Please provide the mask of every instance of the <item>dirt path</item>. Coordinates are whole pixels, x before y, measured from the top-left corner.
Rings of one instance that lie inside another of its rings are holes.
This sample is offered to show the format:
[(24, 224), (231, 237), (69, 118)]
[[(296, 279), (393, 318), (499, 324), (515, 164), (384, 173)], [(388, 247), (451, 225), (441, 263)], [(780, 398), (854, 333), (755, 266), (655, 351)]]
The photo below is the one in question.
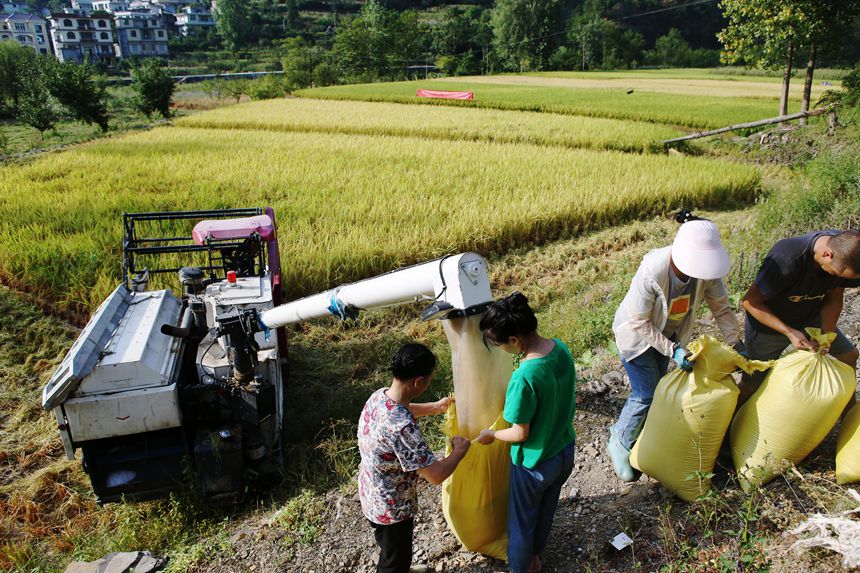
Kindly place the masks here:
[[(757, 564), (742, 561), (736, 549), (740, 544), (715, 521), (709, 535), (706, 504), (684, 504), (647, 475), (631, 485), (616, 480), (605, 452), (609, 425), (615, 420), (628, 393), (627, 382), (617, 360), (595, 358), (605, 367), (580, 370), (577, 393), (578, 410), (575, 421), (577, 433), (575, 472), (564, 486), (544, 562), (545, 572), (590, 571), (650, 571), (682, 558), (697, 563), (692, 570), (740, 570)], [(323, 531), (314, 543), (288, 545), (283, 530), (260, 517), (239, 525), (222, 550), (202, 570), (221, 573), (230, 571), (330, 573), (374, 570), (377, 549), (354, 490), (330, 492), (326, 495)], [(838, 558), (830, 553), (805, 553), (787, 552), (793, 538), (781, 535), (807, 513), (821, 510), (819, 499), (788, 479), (775, 481), (766, 490), (756, 508), (756, 526), (768, 540), (760, 544), (760, 559), (770, 561), (770, 571), (842, 571)], [(441, 489), (424, 484), (420, 490), (420, 512), (416, 519), (414, 563), (426, 563), (437, 571), (507, 571), (505, 563), (466, 551), (446, 528), (441, 510)], [(802, 466), (806, 483), (832, 483), (835, 437), (834, 431)], [(848, 293), (840, 326), (853, 340), (860, 340), (860, 292)], [(617, 552), (608, 541), (622, 531), (634, 539), (634, 546)], [(718, 468), (714, 481), (717, 489), (725, 488), (730, 472)], [(699, 329), (709, 333), (713, 326), (706, 320)], [(725, 537), (721, 544), (707, 538), (714, 534)]]

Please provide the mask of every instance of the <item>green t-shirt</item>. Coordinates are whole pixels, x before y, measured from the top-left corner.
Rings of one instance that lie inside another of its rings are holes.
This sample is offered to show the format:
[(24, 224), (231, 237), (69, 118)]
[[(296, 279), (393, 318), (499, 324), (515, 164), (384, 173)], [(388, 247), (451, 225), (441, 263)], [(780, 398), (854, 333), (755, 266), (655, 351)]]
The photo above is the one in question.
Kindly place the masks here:
[(507, 390), (503, 415), (504, 419), (511, 423), (530, 424), (529, 435), (526, 441), (512, 444), (511, 451), (512, 463), (532, 469), (543, 460), (554, 456), (575, 439), (573, 420), (575, 412), (575, 368), (573, 359), (567, 346), (558, 339), (553, 339), (555, 347), (545, 356), (524, 361), (512, 375)]

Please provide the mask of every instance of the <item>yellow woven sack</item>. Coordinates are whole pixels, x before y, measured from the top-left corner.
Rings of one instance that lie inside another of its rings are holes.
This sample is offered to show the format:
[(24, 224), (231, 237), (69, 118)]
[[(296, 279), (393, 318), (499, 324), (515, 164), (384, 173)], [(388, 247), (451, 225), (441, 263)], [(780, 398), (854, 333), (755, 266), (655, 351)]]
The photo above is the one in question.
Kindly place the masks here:
[[(510, 459), (510, 444), (497, 440), (487, 446), (474, 443), (458, 466), (454, 474), (443, 483), (443, 512), (450, 529), (467, 549), (506, 561), (507, 539), (506, 531), (508, 503)], [(446, 421), (446, 434), (452, 435), (457, 423), (456, 406), (451, 406)], [(491, 428), (497, 430), (509, 427), (500, 414)]]
[(748, 372), (766, 369), (769, 363), (747, 360), (729, 347), (710, 336), (703, 336), (688, 345), (695, 363), (692, 373), (676, 369), (664, 376), (659, 382), (642, 431), (631, 452), (630, 461), (632, 466), (655, 479), (685, 501), (694, 501), (709, 490), (711, 475), (722, 442), (735, 410), (739, 392), (731, 373), (740, 368)]
[[(740, 409), (736, 415), (730, 430), (732, 455), (743, 489), (747, 491), (754, 485), (763, 485), (777, 476), (788, 466), (800, 463), (823, 439), (831, 429), (855, 391), (856, 381), (854, 370), (830, 355), (797, 350), (777, 360), (760, 387)], [(822, 334), (820, 329), (806, 328), (807, 333), (820, 344), (829, 345), (835, 337), (835, 333)]]
[[(474, 443), (451, 476), (444, 482), (442, 500), (443, 512), (450, 529), (468, 550), (485, 554), (500, 559), (506, 559), (507, 541), (506, 535), (510, 461), (509, 444), (497, 440), (488, 446)], [(512, 358), (494, 346), (485, 345), (478, 327), (480, 316), (442, 320), (452, 351), (455, 405), (450, 408), (446, 422), (447, 436), (459, 435), (471, 439), (475, 439), (483, 428), (503, 429), (509, 425), (501, 417), (507, 385), (512, 371)]]
[(845, 484), (860, 481), (860, 406), (854, 405), (843, 421), (838, 436), (836, 454), (836, 479), (838, 484)]

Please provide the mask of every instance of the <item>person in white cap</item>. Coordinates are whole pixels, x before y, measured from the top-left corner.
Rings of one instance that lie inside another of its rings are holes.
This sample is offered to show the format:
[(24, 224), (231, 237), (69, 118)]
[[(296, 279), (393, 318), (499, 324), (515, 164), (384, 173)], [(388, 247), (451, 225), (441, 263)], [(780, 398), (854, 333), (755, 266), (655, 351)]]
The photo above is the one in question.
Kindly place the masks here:
[(695, 217), (683, 210), (676, 219), (683, 222), (672, 245), (649, 252), (643, 259), (631, 283), (630, 289), (615, 313), (613, 330), (620, 357), (631, 384), (631, 392), (616, 423), (611, 427), (608, 451), (616, 475), (625, 482), (639, 478), (628, 461), (630, 451), (642, 428), (652, 401), (658, 381), (667, 373), (670, 359), (683, 369), (692, 370), (686, 346), (690, 340), (697, 311), (703, 301), (707, 303), (719, 329), (729, 344), (739, 351), (743, 351), (738, 322), (730, 306), (722, 278), (730, 269), (729, 256), (721, 241), (717, 227), (713, 222)]

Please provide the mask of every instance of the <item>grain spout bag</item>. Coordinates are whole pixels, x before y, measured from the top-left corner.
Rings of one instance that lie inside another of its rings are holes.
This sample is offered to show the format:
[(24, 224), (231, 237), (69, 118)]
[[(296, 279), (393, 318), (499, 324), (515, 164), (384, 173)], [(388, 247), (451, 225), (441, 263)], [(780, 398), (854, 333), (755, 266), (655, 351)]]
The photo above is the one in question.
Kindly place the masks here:
[(851, 408), (843, 422), (839, 432), (836, 451), (836, 479), (838, 484), (846, 484), (860, 481), (860, 406), (856, 405)]
[[(443, 512), (450, 529), (467, 549), (500, 559), (506, 559), (507, 539), (506, 533), (510, 460), (510, 444), (498, 440), (487, 446), (473, 444), (455, 471), (443, 484)], [(442, 320), (452, 351), (454, 389), (456, 403), (449, 410), (446, 432), (449, 436), (460, 435), (470, 439), (475, 439), (483, 428), (502, 429), (509, 426), (501, 417), (508, 382), (512, 372), (511, 357), (494, 346), (485, 346), (479, 327), (480, 316)]]
[(631, 452), (630, 461), (632, 466), (655, 479), (685, 501), (693, 501), (710, 489), (710, 475), (736, 407), (739, 391), (731, 373), (741, 369), (748, 372), (766, 369), (770, 363), (747, 360), (729, 347), (710, 336), (703, 336), (688, 345), (695, 365), (690, 373), (678, 368), (666, 374), (659, 382), (643, 429)]
[[(827, 435), (854, 394), (856, 383), (855, 370), (830, 355), (798, 350), (778, 359), (759, 388), (741, 408), (735, 417), (730, 430), (733, 462), (738, 471), (742, 487), (747, 490), (756, 485), (763, 485), (781, 473), (787, 463), (795, 465), (802, 461)], [(835, 333), (822, 334), (820, 329), (806, 328), (809, 337), (820, 344), (829, 345), (835, 337)]]

